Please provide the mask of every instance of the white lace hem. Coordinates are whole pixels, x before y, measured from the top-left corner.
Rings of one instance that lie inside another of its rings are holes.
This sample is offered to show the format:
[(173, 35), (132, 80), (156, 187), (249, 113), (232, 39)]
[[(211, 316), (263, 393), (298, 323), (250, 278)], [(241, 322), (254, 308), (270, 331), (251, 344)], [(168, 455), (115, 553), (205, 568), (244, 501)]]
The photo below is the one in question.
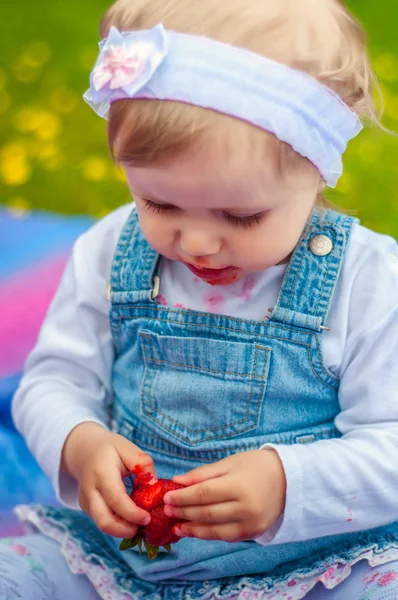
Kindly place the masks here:
[(331, 590), (348, 578), (354, 565), (363, 560), (367, 560), (370, 567), (375, 567), (393, 561), (398, 560), (398, 549), (391, 548), (381, 554), (375, 554), (372, 549), (366, 550), (350, 562), (345, 564), (337, 563), (329, 567), (322, 573), (309, 576), (293, 577), (286, 583), (268, 592), (262, 592), (245, 589), (240, 593), (237, 600), (300, 600), (306, 596), (315, 586), (319, 582), (323, 584), (327, 590)]
[[(94, 564), (84, 553), (78, 543), (67, 533), (54, 525), (30, 506), (19, 505), (14, 510), (21, 522), (32, 524), (37, 530), (58, 542), (72, 573), (86, 575), (92, 583), (100, 597), (104, 600), (143, 600), (141, 593), (133, 594), (121, 589), (116, 582), (111, 570), (105, 567), (97, 557), (98, 564)], [(380, 554), (375, 553), (373, 549), (366, 550), (347, 564), (336, 563), (320, 574), (296, 576), (292, 575), (291, 579), (270, 591), (264, 591), (254, 590), (246, 587), (237, 595), (230, 596), (230, 600), (301, 600), (320, 582), (329, 590), (334, 588), (348, 578), (354, 565), (363, 560), (367, 560), (368, 564), (372, 567), (398, 560), (398, 548), (391, 548)]]

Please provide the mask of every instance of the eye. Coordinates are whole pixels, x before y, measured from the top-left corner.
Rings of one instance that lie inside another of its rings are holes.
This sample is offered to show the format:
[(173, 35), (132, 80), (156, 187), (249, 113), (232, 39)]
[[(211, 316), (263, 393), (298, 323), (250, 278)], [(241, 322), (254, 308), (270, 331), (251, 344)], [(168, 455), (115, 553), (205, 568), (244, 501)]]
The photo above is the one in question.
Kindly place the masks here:
[(262, 212), (248, 217), (239, 217), (226, 213), (225, 215), (228, 221), (232, 224), (238, 227), (243, 227), (244, 229), (248, 229), (255, 225), (260, 224), (266, 213)]
[[(245, 229), (248, 229), (256, 225), (260, 224), (265, 215), (267, 211), (253, 215), (246, 217), (240, 217), (225, 213), (225, 217), (227, 221), (237, 227), (241, 227)], [(167, 204), (159, 204), (151, 200), (147, 199), (143, 199), (145, 204), (145, 208), (150, 211), (154, 212), (158, 214), (175, 210), (179, 210), (175, 206)]]
[(155, 212), (159, 214), (159, 213), (166, 212), (174, 209), (176, 208), (171, 205), (163, 204), (161, 205), (147, 199), (143, 199), (145, 206), (146, 209)]

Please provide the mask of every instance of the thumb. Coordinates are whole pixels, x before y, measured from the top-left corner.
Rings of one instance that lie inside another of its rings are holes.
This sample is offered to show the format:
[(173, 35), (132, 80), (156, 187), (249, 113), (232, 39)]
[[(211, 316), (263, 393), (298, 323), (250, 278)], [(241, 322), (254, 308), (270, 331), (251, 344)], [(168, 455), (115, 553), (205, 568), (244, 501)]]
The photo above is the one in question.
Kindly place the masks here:
[(142, 450), (137, 446), (128, 440), (120, 436), (120, 441), (118, 445), (118, 453), (122, 463), (122, 468), (121, 473), (123, 477), (133, 474), (138, 476), (148, 473), (155, 474), (155, 469), (154, 462), (151, 456)]

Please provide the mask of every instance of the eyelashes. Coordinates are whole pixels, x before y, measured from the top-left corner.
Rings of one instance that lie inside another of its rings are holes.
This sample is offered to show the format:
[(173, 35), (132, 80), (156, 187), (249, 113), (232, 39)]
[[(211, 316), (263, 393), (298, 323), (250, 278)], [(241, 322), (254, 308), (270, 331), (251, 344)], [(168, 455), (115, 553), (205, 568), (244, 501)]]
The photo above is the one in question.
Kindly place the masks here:
[(247, 229), (251, 228), (252, 226), (260, 224), (263, 218), (265, 213), (261, 213), (248, 217), (238, 217), (225, 213), (225, 216), (228, 222), (229, 222), (235, 226), (240, 227)]
[(159, 214), (160, 213), (166, 212), (172, 210), (172, 207), (167, 205), (160, 205), (153, 202), (149, 200), (146, 199), (144, 200), (145, 204), (145, 208), (148, 210)]
[[(260, 224), (266, 213), (266, 212), (256, 214), (248, 217), (239, 217), (232, 215), (228, 213), (224, 213), (224, 217), (228, 222), (237, 227), (241, 227), (244, 229), (248, 229), (256, 225)], [(175, 210), (179, 210), (174, 207), (170, 205), (160, 205), (148, 199), (144, 199), (145, 204), (145, 208), (150, 211), (157, 213), (157, 214), (169, 212)]]

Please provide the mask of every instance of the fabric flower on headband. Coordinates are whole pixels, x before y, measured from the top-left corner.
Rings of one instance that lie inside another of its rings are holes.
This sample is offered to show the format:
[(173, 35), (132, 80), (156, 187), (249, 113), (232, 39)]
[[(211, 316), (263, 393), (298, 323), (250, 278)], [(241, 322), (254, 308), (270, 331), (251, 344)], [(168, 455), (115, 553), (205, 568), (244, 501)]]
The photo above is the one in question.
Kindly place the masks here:
[(91, 86), (84, 99), (91, 104), (96, 105), (98, 114), (105, 117), (108, 112), (110, 105), (113, 101), (123, 98), (138, 95), (140, 90), (145, 87), (161, 64), (167, 53), (167, 43), (163, 27), (160, 25), (147, 32), (140, 31), (124, 33), (120, 33), (116, 28), (112, 27), (107, 38), (100, 43), (100, 53), (96, 64), (91, 74)]
[(102, 89), (107, 84), (109, 84), (109, 88), (113, 90), (129, 85), (135, 82), (144, 70), (149, 56), (151, 47), (147, 44), (138, 42), (127, 49), (111, 46), (106, 52), (102, 62), (97, 68), (94, 74), (93, 79), (94, 86), (97, 91)]

